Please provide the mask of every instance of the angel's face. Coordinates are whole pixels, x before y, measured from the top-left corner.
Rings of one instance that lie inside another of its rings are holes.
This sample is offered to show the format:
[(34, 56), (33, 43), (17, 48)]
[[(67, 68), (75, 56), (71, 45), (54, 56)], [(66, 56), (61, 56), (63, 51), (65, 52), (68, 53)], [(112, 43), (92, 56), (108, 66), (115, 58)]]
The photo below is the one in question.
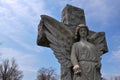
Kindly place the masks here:
[(80, 37), (87, 37), (87, 29), (85, 28), (81, 28), (80, 27), (79, 32)]

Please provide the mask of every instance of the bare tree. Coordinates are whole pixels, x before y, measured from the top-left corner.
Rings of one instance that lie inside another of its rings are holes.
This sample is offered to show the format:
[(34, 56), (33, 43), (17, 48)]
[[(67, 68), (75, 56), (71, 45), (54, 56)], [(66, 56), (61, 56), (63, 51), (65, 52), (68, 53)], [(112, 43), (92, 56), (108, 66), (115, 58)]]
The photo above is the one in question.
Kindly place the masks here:
[(21, 80), (23, 76), (22, 73), (23, 72), (18, 70), (18, 66), (15, 61), (15, 59), (12, 59), (11, 63), (8, 59), (4, 60), (0, 65), (0, 80)]
[(59, 80), (59, 78), (58, 74), (55, 73), (55, 69), (50, 67), (51, 68), (46, 69), (48, 68), (42, 68), (38, 70), (37, 80)]

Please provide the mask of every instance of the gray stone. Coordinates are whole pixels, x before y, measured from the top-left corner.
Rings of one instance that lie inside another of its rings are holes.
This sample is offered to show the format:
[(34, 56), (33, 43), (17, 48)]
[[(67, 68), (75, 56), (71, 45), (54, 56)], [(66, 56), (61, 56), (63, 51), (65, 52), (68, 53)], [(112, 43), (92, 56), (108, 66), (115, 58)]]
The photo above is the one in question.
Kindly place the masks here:
[[(65, 8), (63, 9), (62, 14), (62, 18), (61, 22), (71, 29), (74, 33), (75, 31), (75, 29), (78, 24), (86, 24), (85, 19), (84, 10), (80, 8), (75, 7), (71, 5), (67, 4)], [(38, 31), (37, 44), (41, 46), (49, 47), (49, 42), (46, 37), (44, 31), (44, 27), (41, 27), (45, 24), (42, 22), (44, 20), (41, 20), (40, 24), (38, 26)]]
[[(98, 52), (100, 52), (96, 46), (98, 45), (93, 44), (93, 41), (91, 42), (88, 41), (87, 36), (89, 35), (88, 31), (89, 33), (89, 30), (86, 25), (78, 25), (78, 28), (76, 32), (78, 34), (76, 34), (79, 39), (80, 40), (76, 42), (72, 45), (71, 54), (71, 61), (73, 65), (74, 77), (74, 79), (72, 80), (101, 80), (101, 75), (100, 71), (101, 65), (101, 61), (100, 63), (101, 57), (100, 59), (101, 54)], [(102, 50), (101, 52), (103, 53)]]
[(63, 9), (62, 14), (62, 23), (63, 23), (69, 26), (69, 27), (76, 26), (80, 24), (86, 24), (85, 19), (84, 10), (80, 8), (75, 7), (71, 5), (67, 4), (65, 8)]
[[(62, 14), (62, 22), (60, 22), (49, 16), (45, 15), (41, 15), (41, 20), (39, 25), (38, 26), (38, 33), (37, 44), (41, 46), (48, 47), (50, 47), (54, 52), (55, 57), (59, 60), (58, 61), (61, 65), (61, 80), (101, 80), (101, 72), (100, 74), (101, 65), (100, 60), (101, 62), (101, 55), (107, 52), (108, 50), (105, 37), (105, 33), (103, 32), (95, 32), (88, 29), (85, 22), (84, 10), (70, 5), (68, 5), (63, 9)], [(87, 30), (84, 30), (85, 29)], [(85, 32), (87, 33), (84, 33)]]

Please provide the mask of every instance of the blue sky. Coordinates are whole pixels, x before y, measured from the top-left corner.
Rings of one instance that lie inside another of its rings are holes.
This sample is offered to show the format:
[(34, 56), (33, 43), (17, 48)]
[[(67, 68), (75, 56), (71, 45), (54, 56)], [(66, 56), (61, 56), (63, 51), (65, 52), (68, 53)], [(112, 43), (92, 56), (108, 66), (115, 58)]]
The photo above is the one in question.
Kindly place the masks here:
[(108, 45), (109, 51), (108, 53), (102, 56), (102, 75), (106, 77), (115, 76), (116, 76), (120, 75), (120, 29), (120, 15), (119, 17), (120, 11), (119, 5), (120, 1), (118, 0), (0, 0), (0, 51), (0, 55), (1, 61), (6, 58), (10, 59), (14, 57), (19, 65), (19, 69), (23, 71), (24, 75), (23, 80), (35, 80), (37, 74), (37, 70), (42, 67), (46, 67), (47, 68), (52, 66), (52, 67), (56, 68), (58, 74), (59, 72), (60, 74), (60, 66), (57, 60), (53, 54), (52, 50), (48, 48), (42, 47), (36, 45), (37, 33), (38, 24), (40, 20), (40, 15), (42, 14), (46, 14), (53, 17), (59, 21), (61, 20), (61, 12), (63, 8), (64, 8), (66, 4), (70, 4), (81, 8), (85, 11), (86, 22), (89, 29), (96, 31), (102, 31), (106, 32), (106, 37)]

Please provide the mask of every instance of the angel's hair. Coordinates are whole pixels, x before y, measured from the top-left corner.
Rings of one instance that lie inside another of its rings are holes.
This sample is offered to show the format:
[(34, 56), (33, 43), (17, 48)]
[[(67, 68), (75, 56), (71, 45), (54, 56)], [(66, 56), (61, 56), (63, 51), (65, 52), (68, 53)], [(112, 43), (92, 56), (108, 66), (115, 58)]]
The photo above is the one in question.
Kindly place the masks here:
[(75, 40), (76, 42), (80, 40), (80, 36), (79, 31), (81, 28), (86, 28), (87, 30), (87, 35), (89, 35), (89, 31), (88, 27), (84, 24), (81, 24), (77, 26), (76, 29), (75, 36)]

